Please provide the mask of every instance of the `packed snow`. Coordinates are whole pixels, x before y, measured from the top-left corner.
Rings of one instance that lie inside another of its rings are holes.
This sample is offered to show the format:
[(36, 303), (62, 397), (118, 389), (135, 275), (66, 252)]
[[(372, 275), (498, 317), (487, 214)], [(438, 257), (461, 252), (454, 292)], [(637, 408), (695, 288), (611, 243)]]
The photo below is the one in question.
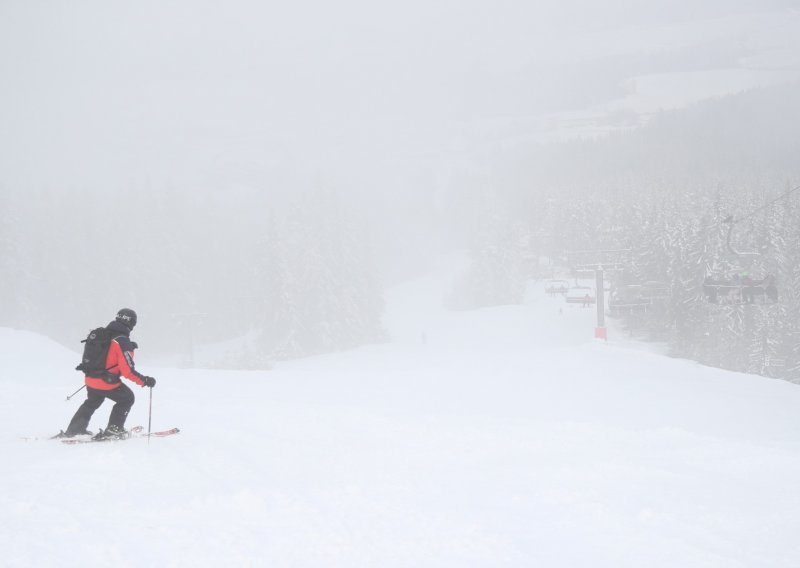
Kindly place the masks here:
[[(454, 270), (449, 270), (401, 285), (390, 291), (385, 322), (391, 341), (346, 352), (283, 363), (263, 372), (157, 368), (148, 363), (147, 336), (132, 335), (143, 346), (137, 355), (138, 369), (159, 379), (152, 398), (153, 430), (180, 426), (179, 436), (70, 446), (44, 439), (64, 428), (85, 395), (63, 400), (82, 383), (74, 368), (79, 354), (36, 334), (0, 329), (0, 374), (3, 465), (0, 469), (0, 564), (4, 566), (333, 566), (764, 567), (800, 566), (796, 523), (800, 507), (800, 388), (787, 382), (722, 371), (667, 357), (657, 346), (635, 343), (612, 325), (608, 344), (593, 339), (594, 311), (545, 294), (541, 283), (531, 282), (525, 304), (451, 313), (441, 306)], [(148, 391), (134, 387), (138, 398), (126, 426), (148, 425)], [(89, 428), (104, 427), (111, 407), (106, 401)]]

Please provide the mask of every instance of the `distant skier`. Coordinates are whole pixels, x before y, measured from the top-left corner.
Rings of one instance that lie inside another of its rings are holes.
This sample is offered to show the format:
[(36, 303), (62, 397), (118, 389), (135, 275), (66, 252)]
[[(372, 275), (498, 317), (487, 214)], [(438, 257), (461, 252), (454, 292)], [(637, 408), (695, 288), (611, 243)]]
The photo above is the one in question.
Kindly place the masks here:
[[(95, 330), (97, 336), (108, 336), (107, 352), (99, 365), (106, 368), (99, 370), (86, 370), (85, 375), (85, 384), (87, 388), (87, 398), (75, 414), (65, 432), (60, 433), (58, 437), (71, 437), (82, 434), (91, 435), (87, 428), (93, 414), (107, 398), (115, 402), (111, 412), (107, 428), (94, 437), (99, 439), (114, 438), (123, 438), (127, 436), (124, 426), (128, 414), (135, 400), (133, 391), (120, 380), (121, 375), (142, 387), (154, 387), (157, 382), (154, 378), (142, 375), (134, 367), (133, 357), (137, 344), (129, 339), (130, 333), (137, 323), (137, 315), (132, 309), (123, 308), (117, 313), (116, 318), (105, 327)], [(81, 371), (85, 369), (86, 357), (83, 365), (78, 366)]]

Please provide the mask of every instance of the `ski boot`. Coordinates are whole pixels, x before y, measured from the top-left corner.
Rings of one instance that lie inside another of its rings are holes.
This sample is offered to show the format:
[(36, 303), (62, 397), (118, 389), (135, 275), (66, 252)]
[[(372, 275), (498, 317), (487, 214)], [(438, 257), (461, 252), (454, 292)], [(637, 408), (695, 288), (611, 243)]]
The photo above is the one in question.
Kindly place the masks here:
[(121, 440), (130, 437), (130, 433), (123, 428), (116, 425), (109, 425), (105, 430), (99, 429), (101, 430), (91, 439), (95, 440)]

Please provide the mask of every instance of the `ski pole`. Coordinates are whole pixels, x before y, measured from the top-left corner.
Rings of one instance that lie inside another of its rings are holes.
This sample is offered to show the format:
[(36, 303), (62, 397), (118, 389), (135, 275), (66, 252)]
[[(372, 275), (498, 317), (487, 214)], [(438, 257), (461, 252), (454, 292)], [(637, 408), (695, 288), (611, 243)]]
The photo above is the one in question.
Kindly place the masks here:
[(148, 424), (148, 444), (150, 443), (151, 429), (152, 407), (152, 397), (153, 389), (154, 388), (150, 387), (149, 401)]
[(84, 389), (86, 385), (85, 384), (80, 387), (80, 388), (70, 395), (66, 397), (66, 401), (68, 401), (82, 390)]

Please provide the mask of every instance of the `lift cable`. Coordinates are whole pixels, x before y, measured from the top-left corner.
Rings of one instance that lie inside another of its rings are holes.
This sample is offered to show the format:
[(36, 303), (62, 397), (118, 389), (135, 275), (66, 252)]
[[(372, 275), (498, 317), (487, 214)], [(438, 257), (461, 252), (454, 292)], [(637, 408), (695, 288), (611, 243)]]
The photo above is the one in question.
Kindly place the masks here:
[(729, 225), (726, 241), (727, 248), (734, 254), (738, 256), (760, 256), (760, 253), (756, 252), (742, 252), (735, 250), (731, 244), (731, 237), (734, 226), (743, 221), (770, 207), (779, 201), (787, 197), (794, 192), (800, 190), (800, 184), (788, 190), (771, 201), (764, 205), (737, 219), (734, 219), (732, 215), (723, 220), (722, 222)]

